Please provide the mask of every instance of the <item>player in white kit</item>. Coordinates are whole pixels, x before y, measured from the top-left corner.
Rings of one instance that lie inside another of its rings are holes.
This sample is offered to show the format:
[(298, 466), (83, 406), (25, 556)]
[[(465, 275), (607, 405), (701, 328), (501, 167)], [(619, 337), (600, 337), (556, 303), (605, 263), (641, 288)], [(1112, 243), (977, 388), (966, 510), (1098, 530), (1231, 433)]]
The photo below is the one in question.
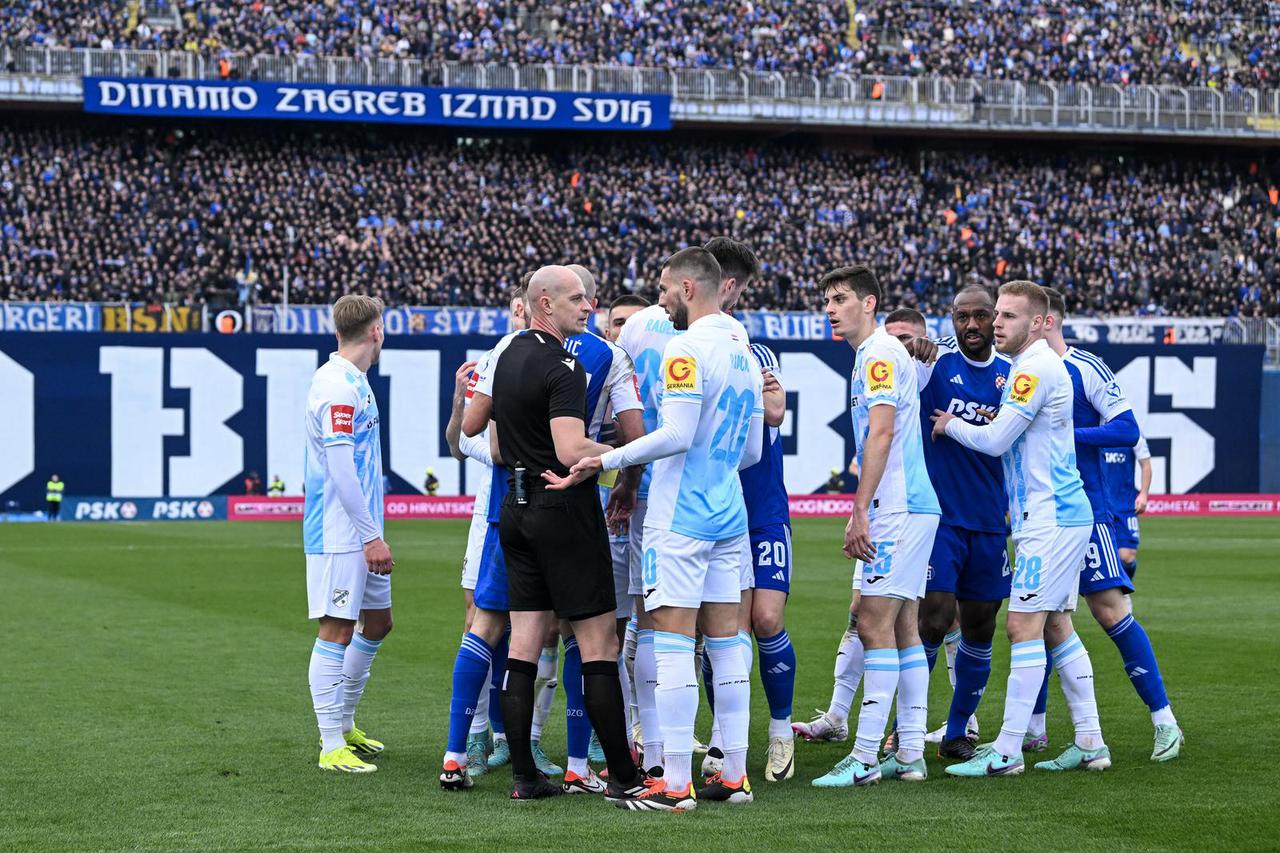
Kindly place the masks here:
[(1007, 622), (1012, 649), (1003, 725), (996, 742), (979, 747), (973, 759), (945, 768), (950, 775), (974, 777), (1021, 774), (1025, 768), (1022, 756), (1023, 742), (1046, 667), (1046, 642), (1051, 648), (1075, 730), (1075, 741), (1059, 759), (1038, 764), (1036, 768), (1105, 770), (1112, 763), (1100, 729), (1090, 657), (1074, 630), (1071, 615), (1076, 605), (1080, 574), (1092, 532), (1093, 514), (1076, 465), (1073, 419), (1073, 383), (1061, 358), (1051, 350), (1044, 336), (1050, 301), (1041, 287), (1020, 280), (1002, 285), (996, 307), (995, 336), (997, 350), (1014, 358), (997, 417), (988, 425), (971, 424), (942, 411), (935, 411), (933, 434), (945, 435), (973, 450), (1002, 458), (1016, 558)]
[[(654, 462), (643, 543), (642, 599), (654, 623), (658, 718), (663, 737), (664, 776), (651, 779), (646, 794), (621, 804), (635, 810), (685, 811), (696, 807), (699, 798), (736, 803), (752, 802), (746, 766), (750, 684), (737, 632), (743, 546), (748, 524), (737, 470), (758, 460), (763, 437), (762, 379), (738, 323), (720, 312), (718, 293), (722, 273), (714, 255), (702, 248), (690, 248), (674, 254), (663, 268), (661, 305), (669, 312), (674, 330), (688, 330), (667, 344), (663, 355), (661, 424), (655, 431), (603, 456), (584, 459), (572, 468), (568, 483), (607, 470)], [(725, 745), (725, 768), (695, 793), (692, 783), (693, 726), (699, 700), (694, 663), (694, 634), (700, 619), (716, 674), (717, 712)]]
[[(923, 757), (928, 687), (927, 659), (918, 632), (918, 606), (925, 593), (928, 564), (941, 509), (925, 468), (920, 422), (917, 366), (903, 344), (875, 323), (883, 293), (873, 272), (863, 265), (833, 269), (820, 282), (833, 332), (855, 349), (851, 406), (861, 477), (852, 515), (845, 532), (844, 554), (857, 560), (862, 582), (858, 631), (864, 648), (864, 694), (853, 751), (826, 775), (812, 781), (818, 788), (873, 785), (883, 777), (920, 782), (928, 775)], [(879, 762), (879, 748), (895, 692), (897, 696), (898, 750)]]
[[(372, 660), (392, 626), (390, 579), (393, 564), (391, 551), (383, 539), (383, 499), (379, 409), (365, 374), (378, 359), (384, 341), (381, 300), (355, 294), (341, 297), (332, 309), (340, 349), (314, 373), (304, 420), (307, 439), (304, 455), (305, 504), (303, 529), (309, 616), (320, 623), (309, 666), (309, 681), (321, 739), (320, 768), (332, 771), (358, 773), (374, 772), (377, 766), (362, 759), (382, 752), (383, 744), (367, 736), (354, 724), (354, 714), (369, 677)], [(356, 620), (363, 620), (362, 631), (355, 632)]]

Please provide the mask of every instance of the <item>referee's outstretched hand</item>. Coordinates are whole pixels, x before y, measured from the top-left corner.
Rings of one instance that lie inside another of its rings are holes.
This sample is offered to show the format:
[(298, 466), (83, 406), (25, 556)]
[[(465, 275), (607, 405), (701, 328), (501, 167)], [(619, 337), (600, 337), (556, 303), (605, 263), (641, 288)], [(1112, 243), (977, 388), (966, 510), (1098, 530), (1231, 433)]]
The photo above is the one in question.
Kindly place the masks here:
[(571, 468), (567, 477), (562, 477), (549, 470), (543, 472), (541, 476), (548, 483), (547, 490), (565, 490), (586, 480), (603, 469), (601, 457), (585, 457)]

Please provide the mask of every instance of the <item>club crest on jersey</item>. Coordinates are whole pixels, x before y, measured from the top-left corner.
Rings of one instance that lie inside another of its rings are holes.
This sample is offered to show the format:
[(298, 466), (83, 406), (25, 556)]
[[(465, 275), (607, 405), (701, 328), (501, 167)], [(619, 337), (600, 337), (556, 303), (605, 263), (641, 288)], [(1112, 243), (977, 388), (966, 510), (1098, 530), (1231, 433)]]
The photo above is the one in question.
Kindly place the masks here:
[(1009, 396), (1009, 401), (1022, 405), (1028, 405), (1038, 385), (1039, 377), (1026, 373), (1018, 373), (1012, 379)]
[(668, 360), (664, 367), (665, 391), (694, 391), (696, 384), (696, 361), (689, 357), (675, 357)]
[(995, 378), (995, 385), (997, 389), (1002, 390), (1005, 386), (1007, 379), (1006, 375), (997, 374)]
[(331, 431), (334, 433), (344, 433), (349, 435), (353, 434), (354, 414), (354, 407), (346, 405), (331, 405)]
[(868, 385), (867, 390), (869, 394), (894, 391), (894, 373), (892, 363), (883, 359), (870, 362), (867, 368)]

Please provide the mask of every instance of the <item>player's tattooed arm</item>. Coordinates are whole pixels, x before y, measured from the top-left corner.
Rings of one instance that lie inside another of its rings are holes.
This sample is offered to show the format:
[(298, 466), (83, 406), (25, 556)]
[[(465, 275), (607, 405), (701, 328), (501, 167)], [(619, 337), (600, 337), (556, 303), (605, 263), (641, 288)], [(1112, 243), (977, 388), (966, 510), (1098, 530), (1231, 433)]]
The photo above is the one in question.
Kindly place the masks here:
[(466, 392), (473, 370), (476, 365), (476, 361), (467, 361), (459, 367), (455, 374), (455, 387), (452, 401), (451, 416), (446, 428), (445, 437), (452, 456), (459, 461), (464, 461), (466, 457), (460, 446), (463, 410), (465, 406)]

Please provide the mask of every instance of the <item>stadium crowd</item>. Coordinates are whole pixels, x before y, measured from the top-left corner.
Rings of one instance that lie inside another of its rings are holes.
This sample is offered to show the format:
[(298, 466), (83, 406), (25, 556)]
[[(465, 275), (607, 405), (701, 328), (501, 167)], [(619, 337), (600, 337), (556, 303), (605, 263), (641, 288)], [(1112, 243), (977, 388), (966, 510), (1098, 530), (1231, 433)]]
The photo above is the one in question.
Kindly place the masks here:
[(960, 77), (1112, 83), (1206, 85), (1224, 88), (1273, 86), (1280, 65), (1280, 4), (1272, 0), (1077, 0), (1055, 5), (1032, 0), (910, 0), (906, 2), (825, 0), (712, 0), (696, 3), (667, 0), (557, 0), (548, 4), (524, 0), (287, 0), (215, 0), (149, 0), (145, 4), (76, 0), (21, 0), (0, 9), (0, 36), (9, 46), (55, 46), (187, 50), (213, 57), (298, 54), (512, 63), (593, 63), (653, 67), (713, 67), (764, 71), (904, 75), (940, 74)]
[(657, 263), (673, 248), (727, 233), (754, 246), (765, 263), (765, 284), (746, 307), (817, 309), (816, 281), (828, 269), (857, 260), (875, 267), (895, 303), (937, 312), (963, 283), (1026, 277), (1064, 290), (1074, 311), (1085, 314), (1280, 315), (1280, 178), (1258, 162), (1206, 158), (1204, 151), (1182, 158), (896, 149), (872, 152), (823, 148), (802, 143), (710, 144), (686, 138), (663, 143), (610, 141), (563, 143), (522, 139), (459, 142), (442, 137), (285, 131), (233, 132), (210, 128), (165, 132), (148, 128), (11, 126), (0, 133), (0, 300), (169, 300), (212, 305), (281, 300), (287, 271), (290, 301), (329, 303), (345, 292), (367, 292), (394, 304), (502, 305), (504, 292), (547, 257), (571, 255), (597, 271), (604, 301), (633, 289), (654, 293)]

